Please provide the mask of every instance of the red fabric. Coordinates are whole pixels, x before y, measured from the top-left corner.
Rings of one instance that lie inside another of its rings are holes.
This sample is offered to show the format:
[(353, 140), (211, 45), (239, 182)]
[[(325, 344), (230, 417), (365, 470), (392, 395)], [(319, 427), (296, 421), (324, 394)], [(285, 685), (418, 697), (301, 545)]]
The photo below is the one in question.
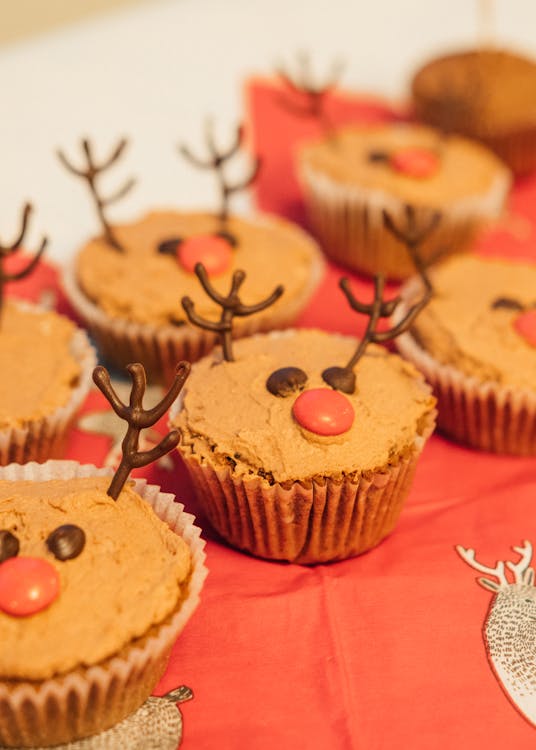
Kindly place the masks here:
[[(176, 494), (198, 518), (206, 539), (209, 571), (200, 606), (175, 645), (169, 667), (156, 692), (161, 693), (183, 683), (193, 688), (195, 699), (181, 706), (184, 722), (184, 750), (274, 750), (369, 750), (399, 748), (484, 748), (527, 747), (536, 740), (536, 729), (513, 708), (489, 666), (481, 631), (493, 595), (476, 584), (477, 575), (453, 551), (456, 543), (477, 549), (477, 558), (491, 565), (495, 559), (517, 560), (510, 548), (527, 538), (536, 544), (536, 459), (505, 458), (471, 450), (436, 435), (426, 444), (412, 491), (395, 532), (374, 551), (341, 563), (308, 568), (260, 561), (219, 544), (205, 521), (177, 458), (173, 475), (152, 466), (145, 475)], [(278, 105), (276, 91), (269, 83), (253, 83), (247, 89), (250, 135), (266, 163), (256, 190), (260, 207), (303, 219), (297, 184), (290, 179), (292, 147), (300, 137), (310, 135), (314, 128), (306, 120), (295, 120)], [(478, 247), (482, 253), (536, 259), (534, 236), (536, 178), (517, 184), (510, 203), (511, 214), (499, 230), (485, 237)], [(350, 311), (336, 285), (341, 271), (330, 264), (324, 282), (299, 323), (356, 335), (364, 326)], [(75, 430), (67, 457), (100, 464), (110, 447), (108, 438), (92, 436)], [(337, 121), (394, 115), (367, 100), (332, 102)], [(100, 393), (89, 396), (85, 412), (106, 408)], [(370, 281), (350, 275), (360, 292), (370, 289)]]

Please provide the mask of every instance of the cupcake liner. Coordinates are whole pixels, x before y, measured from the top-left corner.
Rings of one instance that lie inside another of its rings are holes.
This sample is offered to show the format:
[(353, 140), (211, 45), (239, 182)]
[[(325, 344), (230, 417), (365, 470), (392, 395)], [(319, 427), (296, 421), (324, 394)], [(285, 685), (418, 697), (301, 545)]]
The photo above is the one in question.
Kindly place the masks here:
[[(208, 465), (192, 452), (187, 444), (180, 444), (178, 449), (187, 467), (199, 500), (202, 504), (213, 527), (232, 546), (260, 557), (303, 564), (310, 564), (340, 560), (360, 554), (379, 544), (394, 528), (410, 489), (419, 456), (435, 425), (435, 409), (425, 416), (421, 434), (416, 435), (413, 445), (406, 454), (394, 458), (386, 466), (359, 476), (350, 475), (337, 479), (319, 476), (303, 481), (270, 484), (258, 475), (238, 475), (229, 467)], [(170, 422), (181, 407), (179, 402), (170, 416)], [(423, 382), (423, 389), (429, 392), (428, 386)]]
[[(382, 213), (385, 209), (396, 221), (403, 223), (405, 201), (382, 190), (364, 188), (337, 182), (302, 162), (301, 169), (301, 178), (305, 203), (313, 230), (326, 253), (337, 262), (355, 270), (370, 274), (383, 273), (392, 278), (399, 279), (408, 277), (416, 271), (405, 246), (400, 242), (384, 227)], [(429, 206), (426, 210), (437, 209), (442, 211), (442, 221), (421, 247), (421, 254), (424, 262), (432, 259), (439, 249), (445, 249), (448, 253), (461, 252), (469, 247), (484, 223), (499, 217), (510, 186), (510, 181), (505, 169), (504, 174), (499, 175), (484, 194), (466, 197), (446, 206)]]
[[(187, 596), (161, 624), (153, 626), (145, 635), (126, 645), (117, 655), (91, 667), (81, 667), (65, 675), (38, 682), (0, 680), (0, 744), (8, 747), (27, 746), (48, 746), (64, 743), (100, 732), (117, 723), (134, 711), (147, 699), (165, 670), (171, 649), (177, 637), (198, 605), (200, 592), (207, 573), (204, 549), (205, 543), (200, 537), (200, 529), (193, 524), (194, 516), (184, 512), (184, 505), (175, 502), (172, 494), (160, 492), (158, 487), (137, 479), (134, 488), (153, 508), (156, 514), (188, 544), (192, 557), (192, 567)], [(69, 461), (52, 461), (41, 465), (32, 462), (24, 466), (13, 464), (0, 470), (0, 479), (40, 481), (54, 479), (109, 475), (111, 471)]]
[[(121, 368), (132, 362), (142, 362), (149, 376), (155, 379), (170, 382), (174, 376), (176, 364), (181, 360), (196, 361), (209, 352), (219, 340), (213, 333), (193, 326), (186, 322), (183, 326), (142, 324), (109, 316), (90, 300), (78, 286), (74, 264), (64, 269), (63, 288), (72, 306), (88, 328), (104, 358)], [(287, 327), (295, 320), (306, 305), (321, 280), (324, 264), (320, 250), (311, 239), (312, 246), (310, 278), (300, 294), (277, 304), (266, 311), (249, 317), (236, 318), (233, 322), (233, 338), (240, 338), (254, 333)], [(177, 293), (177, 306), (180, 302), (180, 289)]]
[[(91, 386), (92, 372), (97, 363), (96, 355), (85, 332), (79, 329), (74, 334), (71, 345), (71, 353), (80, 366), (81, 370), (78, 384), (72, 391), (70, 398), (66, 403), (49, 414), (32, 420), (20, 427), (14, 426), (0, 429), (0, 466), (12, 463), (25, 463), (31, 461), (42, 462), (50, 458), (62, 458), (71, 425)], [(27, 303), (20, 302), (19, 304), (29, 311), (42, 312), (40, 309)]]
[[(525, 456), (536, 456), (536, 391), (502, 385), (491, 381), (483, 382), (472, 376), (467, 375), (453, 366), (440, 363), (421, 347), (409, 331), (396, 339), (397, 348), (402, 356), (412, 362), (423, 374), (432, 387), (438, 402), (438, 425), (441, 430), (456, 440), (476, 448), (497, 453)], [(402, 291), (404, 299), (412, 299), (417, 292), (419, 281), (411, 280)], [(407, 309), (402, 301), (393, 317), (394, 324), (404, 316)]]

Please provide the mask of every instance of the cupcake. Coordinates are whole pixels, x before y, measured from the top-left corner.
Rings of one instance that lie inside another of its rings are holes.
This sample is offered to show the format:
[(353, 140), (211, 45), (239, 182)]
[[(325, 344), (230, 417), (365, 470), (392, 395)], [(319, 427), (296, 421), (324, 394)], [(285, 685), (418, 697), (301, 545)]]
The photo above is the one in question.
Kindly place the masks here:
[[(194, 361), (211, 349), (215, 342), (213, 333), (196, 330), (191, 326), (179, 305), (180, 297), (185, 294), (192, 297), (208, 316), (215, 314), (217, 307), (203, 296), (193, 273), (195, 263), (202, 260), (217, 288), (225, 289), (236, 266), (244, 267), (249, 273), (244, 296), (254, 299), (263, 285), (274, 283), (284, 268), (290, 280), (285, 296), (267, 313), (261, 313), (238, 325), (237, 336), (289, 325), (306, 305), (320, 279), (323, 266), (320, 252), (312, 239), (296, 226), (284, 220), (265, 215), (246, 219), (230, 215), (228, 209), (229, 197), (237, 190), (249, 185), (250, 179), (232, 186), (224, 180), (222, 168), (239, 147), (242, 135), (240, 129), (234, 147), (224, 155), (216, 152), (206, 165), (183, 149), (190, 159), (217, 172), (223, 202), (219, 212), (155, 211), (130, 224), (114, 226), (109, 223), (103, 212), (103, 200), (95, 197), (103, 229), (101, 236), (92, 239), (81, 248), (65, 277), (65, 289), (71, 302), (92, 333), (104, 357), (118, 366), (133, 361), (141, 361), (153, 377), (169, 379), (177, 361), (183, 358)], [(91, 150), (85, 141), (88, 169), (77, 173), (86, 177), (96, 169)]]
[[(355, 299), (346, 280), (340, 283), (353, 309), (370, 315), (369, 325), (362, 341), (317, 330), (292, 330), (256, 335), (230, 343), (229, 328), (222, 332), (223, 346), (196, 363), (180, 403), (171, 415), (171, 424), (183, 433), (179, 452), (190, 473), (196, 491), (212, 525), (230, 545), (260, 557), (308, 564), (342, 559), (362, 553), (378, 544), (395, 526), (412, 481), (418, 457), (434, 425), (434, 399), (429, 388), (414, 367), (373, 342), (388, 340), (413, 319), (426, 301), (426, 295), (414, 305), (398, 328), (380, 332), (376, 328), (379, 318), (388, 315), (398, 300), (383, 301), (383, 279), (377, 279), (374, 303), (365, 305)], [(191, 312), (193, 306), (186, 299), (185, 308)]]
[(130, 469), (148, 464), (177, 445), (180, 434), (172, 432), (150, 451), (138, 451), (140, 429), (155, 424), (179, 393), (189, 369), (182, 363), (166, 396), (150, 410), (143, 409), (145, 375), (141, 364), (129, 365), (132, 389), (128, 406), (119, 399), (104, 368), (95, 368), (94, 379), (117, 413), (128, 425), (123, 444), (123, 457), (111, 482), (107, 471), (70, 462), (14, 464), (0, 470), (0, 702), (0, 743), (4, 746), (50, 746), (73, 741), (104, 731), (135, 711), (147, 699), (163, 673), (174, 641), (196, 606), (206, 572), (199, 530), (174, 497), (140, 481), (127, 484)]
[[(519, 455), (536, 455), (536, 266), (468, 255), (449, 259), (429, 274), (435, 291), (431, 301), (410, 330), (396, 340), (401, 354), (416, 365), (433, 387), (438, 401), (438, 425), (448, 436), (473, 447), (495, 452)], [(408, 281), (403, 291), (404, 301), (394, 317), (394, 323), (418, 292), (418, 279)]]
[(42, 242), (40, 248), (31, 260), (17, 272), (9, 272), (3, 265), (4, 258), (18, 251), (23, 240), (31, 210), (29, 203), (23, 210), (20, 235), (11, 246), (0, 248), (0, 360), (5, 364), (0, 373), (0, 466), (12, 462), (42, 461), (52, 457), (61, 457), (71, 424), (89, 389), (92, 369), (96, 361), (95, 354), (86, 335), (63, 316), (12, 298), (4, 299), (4, 286), (6, 282), (15, 282), (29, 275), (37, 264), (46, 246), (46, 238)]
[(469, 50), (433, 59), (417, 71), (412, 82), (412, 96), (417, 117), (430, 124), (448, 132), (456, 132), (481, 141), (496, 153), (516, 175), (526, 174), (536, 169), (536, 103), (536, 63), (530, 58), (505, 50), (493, 48), (484, 48), (476, 50)]
[(431, 128), (407, 124), (391, 124), (367, 127), (350, 126), (338, 130), (335, 135), (302, 146), (297, 157), (305, 203), (313, 229), (326, 253), (336, 261), (355, 270), (371, 274), (383, 273), (393, 278), (404, 278), (413, 273), (413, 266), (398, 239), (384, 229), (382, 214), (386, 210), (396, 219), (409, 203), (424, 220), (431, 214), (441, 212), (443, 219), (440, 225), (432, 225), (422, 248), (422, 260), (427, 263), (438, 247), (447, 247), (451, 253), (466, 250), (484, 223), (497, 218), (501, 213), (511, 182), (509, 171), (491, 152), (481, 145), (455, 136), (445, 137)]

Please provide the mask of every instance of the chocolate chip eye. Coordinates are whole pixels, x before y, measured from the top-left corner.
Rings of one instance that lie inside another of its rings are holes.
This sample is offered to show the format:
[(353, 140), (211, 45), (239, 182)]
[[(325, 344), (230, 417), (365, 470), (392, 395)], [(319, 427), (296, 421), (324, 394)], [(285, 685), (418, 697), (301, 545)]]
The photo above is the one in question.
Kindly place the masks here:
[(46, 541), (47, 547), (58, 560), (62, 561), (75, 558), (81, 553), (85, 545), (85, 533), (81, 528), (75, 525), (68, 524), (57, 527), (49, 536)]
[(382, 151), (377, 150), (369, 152), (368, 157), (368, 161), (376, 163), (387, 162), (389, 159), (389, 153)]
[(524, 306), (518, 301), (512, 298), (504, 297), (499, 297), (493, 301), (491, 305), (492, 309), (506, 309), (520, 311), (524, 311)]
[(158, 248), (157, 246), (158, 253), (166, 255), (176, 256), (178, 247), (182, 241), (182, 238), (175, 237), (177, 238), (172, 238), (159, 243)]
[(335, 366), (323, 370), (322, 375), (323, 380), (334, 389), (347, 394), (352, 394), (355, 392), (356, 384), (356, 379), (355, 374), (352, 369)]
[(15, 557), (18, 555), (20, 545), (18, 539), (14, 534), (7, 530), (0, 530), (0, 563), (1, 563), (10, 558)]
[(307, 376), (305, 372), (299, 368), (295, 367), (284, 367), (273, 372), (266, 381), (266, 387), (270, 393), (276, 396), (286, 397), (297, 391), (302, 391), (307, 383)]

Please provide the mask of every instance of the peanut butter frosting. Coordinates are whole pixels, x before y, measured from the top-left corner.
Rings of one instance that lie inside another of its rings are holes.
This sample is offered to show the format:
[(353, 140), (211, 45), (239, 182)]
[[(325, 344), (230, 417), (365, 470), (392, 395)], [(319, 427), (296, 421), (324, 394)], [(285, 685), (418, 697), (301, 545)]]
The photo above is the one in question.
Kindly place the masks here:
[[(184, 295), (190, 296), (201, 316), (218, 319), (220, 310), (204, 293), (195, 274), (183, 269), (176, 258), (158, 252), (159, 244), (170, 239), (218, 232), (221, 227), (215, 215), (204, 213), (151, 212), (135, 223), (113, 228), (125, 252), (121, 253), (108, 245), (103, 238), (95, 238), (85, 245), (77, 258), (76, 273), (79, 285), (85, 295), (109, 316), (139, 323), (162, 325), (172, 322), (181, 325), (187, 321), (180, 302)], [(272, 316), (273, 310), (300, 295), (312, 284), (313, 265), (319, 265), (321, 256), (316, 244), (306, 233), (291, 223), (275, 217), (261, 216), (251, 221), (231, 216), (225, 229), (238, 239), (237, 247), (233, 249), (233, 264), (227, 271), (211, 279), (217, 291), (227, 295), (233, 271), (240, 267), (248, 275), (241, 289), (241, 296), (245, 304), (255, 303), (280, 283), (285, 283), (285, 294), (268, 313), (258, 313)]]
[(519, 308), (530, 309), (536, 306), (536, 266), (501, 260), (491, 260), (468, 255), (455, 257), (445, 262), (433, 272), (434, 297), (418, 318), (412, 329), (412, 335), (429, 354), (441, 363), (451, 365), (482, 382), (491, 381), (501, 384), (536, 391), (536, 349), (519, 334), (513, 324), (521, 310), (509, 305), (496, 305), (496, 300), (507, 299), (519, 303)]
[[(106, 494), (109, 477), (92, 477), (66, 480), (34, 481), (0, 481), (0, 529), (10, 531), (20, 542), (19, 556), (42, 557), (58, 571), (61, 583), (59, 597), (46, 609), (27, 617), (14, 617), (0, 611), (0, 678), (42, 680), (84, 666), (96, 664), (117, 652), (167, 617), (185, 594), (186, 583), (191, 567), (190, 554), (186, 543), (158, 518), (149, 505), (129, 486), (125, 487), (116, 502)], [(48, 550), (45, 541), (52, 531), (63, 524), (76, 524), (86, 533), (85, 546), (76, 558), (60, 561)]]
[[(332, 180), (337, 184), (386, 192), (390, 195), (418, 206), (448, 206), (465, 198), (479, 197), (491, 191), (503, 191), (508, 187), (510, 180), (509, 172), (499, 159), (485, 147), (458, 136), (443, 137), (439, 132), (427, 127), (408, 124), (397, 124), (368, 127), (350, 126), (338, 130), (333, 140), (323, 140), (304, 146), (300, 154), (300, 162), (303, 169), (313, 171)], [(415, 178), (393, 169), (388, 160), (374, 160), (370, 155), (379, 152), (389, 154), (403, 148), (424, 148), (435, 152), (439, 158), (439, 167), (435, 173), (423, 179)]]
[(33, 420), (46, 416), (67, 403), (79, 380), (81, 370), (71, 351), (71, 344), (77, 328), (69, 321), (53, 312), (37, 310), (6, 299), (0, 321), (0, 361), (4, 364), (0, 372), (0, 429), (23, 426)]
[(391, 462), (396, 463), (402, 454), (412, 450), (425, 418), (433, 408), (435, 402), (423, 380), (413, 366), (381, 347), (371, 345), (356, 367), (357, 388), (355, 394), (347, 396), (355, 411), (354, 423), (348, 431), (335, 437), (321, 437), (301, 428), (291, 414), (298, 391), (287, 397), (273, 396), (265, 386), (270, 374), (281, 367), (300, 367), (307, 375), (306, 389), (327, 387), (320, 374), (327, 367), (347, 364), (358, 343), (354, 339), (315, 330), (302, 330), (255, 336), (234, 342), (235, 362), (222, 361), (219, 350), (193, 365), (191, 375), (185, 387), (182, 408), (172, 421), (184, 432), (180, 451), (193, 454), (210, 465), (232, 465), (237, 475), (257, 474), (271, 482), (299, 481), (321, 476), (335, 477), (380, 469)]
[[(431, 61), (416, 73), (413, 83), (414, 96), (426, 99), (429, 104), (436, 100), (438, 107), (445, 105), (447, 95), (458, 108), (460, 123), (466, 131), (479, 135), (506, 133), (512, 129), (534, 126), (536, 122), (536, 63), (532, 60), (505, 50), (484, 48), (479, 50), (471, 50), (441, 57)], [(459, 108), (462, 102), (463, 111)]]

